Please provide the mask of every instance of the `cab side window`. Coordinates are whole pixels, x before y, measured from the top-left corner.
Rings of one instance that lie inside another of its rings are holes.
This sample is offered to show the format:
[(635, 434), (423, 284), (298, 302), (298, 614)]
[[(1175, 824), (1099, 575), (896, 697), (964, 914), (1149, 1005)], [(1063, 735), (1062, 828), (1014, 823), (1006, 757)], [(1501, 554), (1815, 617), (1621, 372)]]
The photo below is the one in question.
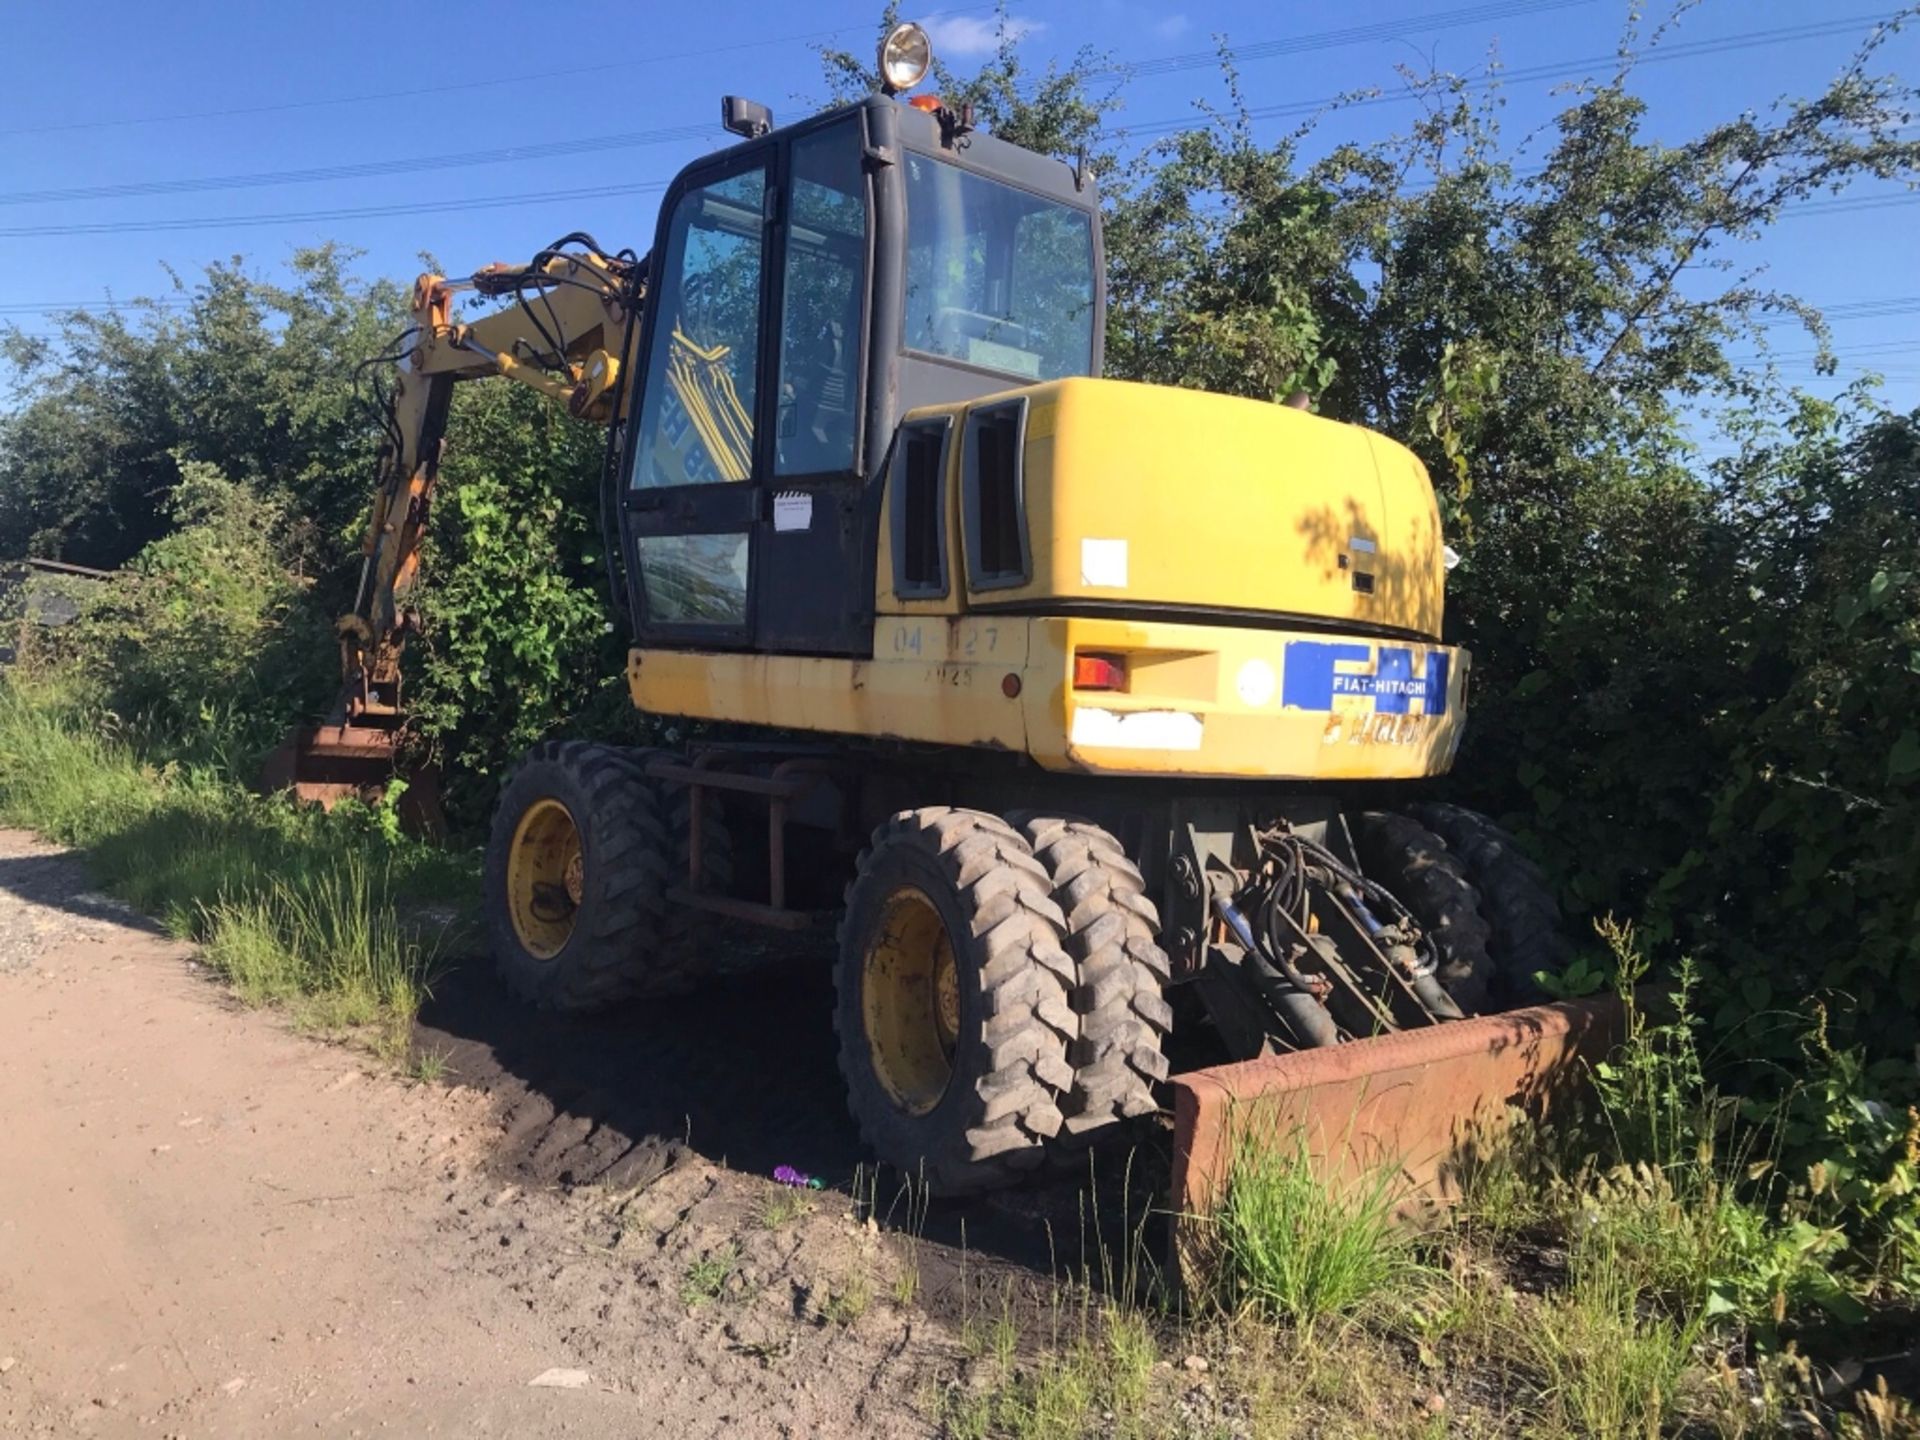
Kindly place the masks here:
[(785, 263), (775, 472), (783, 476), (850, 472), (856, 462), (867, 243), (867, 210), (861, 146), (849, 127), (838, 125), (794, 143)]
[(765, 169), (754, 169), (685, 192), (671, 221), (647, 369), (631, 485), (646, 488), (742, 482), (751, 478), (767, 183)]

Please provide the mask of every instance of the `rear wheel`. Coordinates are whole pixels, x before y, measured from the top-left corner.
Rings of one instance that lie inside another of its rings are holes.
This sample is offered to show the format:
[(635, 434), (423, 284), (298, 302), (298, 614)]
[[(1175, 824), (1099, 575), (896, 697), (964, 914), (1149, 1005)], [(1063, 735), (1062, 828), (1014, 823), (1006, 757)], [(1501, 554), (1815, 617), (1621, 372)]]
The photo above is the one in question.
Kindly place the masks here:
[(1123, 1122), (1158, 1111), (1154, 1088), (1169, 1072), (1164, 1050), (1173, 1015), (1163, 992), (1171, 976), (1168, 958), (1157, 942), (1159, 918), (1139, 870), (1112, 834), (1086, 820), (1048, 816), (1021, 816), (1019, 826), (1051, 877), (1054, 899), (1065, 919), (1065, 944), (1078, 969), (1072, 998), (1081, 1029), (1071, 1051), (1075, 1079), (1066, 1106), (1062, 1138), (1079, 1142), (1097, 1141)]
[(1530, 1002), (1546, 998), (1534, 976), (1542, 972), (1559, 975), (1572, 959), (1573, 951), (1560, 908), (1542, 870), (1522, 852), (1515, 838), (1484, 815), (1455, 805), (1434, 803), (1417, 806), (1413, 814), (1442, 839), (1458, 858), (1481, 896), (1482, 913), (1491, 927), (1489, 948), (1495, 972), (1495, 987), (1509, 997)]
[(1570, 948), (1562, 930), (1558, 907), (1539, 869), (1521, 855), (1513, 839), (1484, 817), (1456, 806), (1422, 806), (1412, 815), (1370, 811), (1358, 817), (1354, 833), (1363, 868), (1402, 902), (1431, 937), (1440, 955), (1439, 978), (1451, 997), (1469, 1014), (1544, 998), (1534, 973), (1564, 969)]
[(1358, 817), (1354, 837), (1364, 871), (1405, 905), (1432, 941), (1439, 956), (1438, 978), (1450, 997), (1469, 1015), (1486, 1008), (1493, 974), (1490, 927), (1481, 912), (1481, 898), (1462, 865), (1441, 838), (1407, 815), (1369, 811)]
[(663, 933), (672, 844), (655, 789), (620, 750), (579, 742), (548, 742), (528, 753), (500, 794), (486, 859), (485, 905), (491, 944), (502, 981), (521, 998), (545, 1008), (578, 1012), (599, 1008), (648, 990)]
[(1050, 896), (1049, 878), (1023, 838), (1002, 819), (979, 812), (935, 807), (899, 814), (877, 830), (850, 887), (840, 934), (835, 1025), (851, 1110), (868, 1145), (884, 1160), (943, 1194), (976, 1192), (1009, 1183), (1042, 1162), (1045, 1146), (1063, 1124), (1061, 1105), (1074, 1080), (1067, 1052), (1078, 1027), (1069, 997), (1075, 967), (1061, 946), (1062, 915)]

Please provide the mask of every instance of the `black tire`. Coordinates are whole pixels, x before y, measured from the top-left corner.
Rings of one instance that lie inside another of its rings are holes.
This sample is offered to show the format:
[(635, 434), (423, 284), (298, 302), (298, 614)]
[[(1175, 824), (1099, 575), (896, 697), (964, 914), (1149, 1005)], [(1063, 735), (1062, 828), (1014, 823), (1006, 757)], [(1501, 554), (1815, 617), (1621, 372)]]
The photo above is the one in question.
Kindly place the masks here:
[[(495, 813), (485, 864), (485, 910), (491, 946), (502, 981), (520, 998), (543, 1008), (573, 1012), (594, 1011), (651, 990), (666, 977), (655, 969), (666, 924), (665, 888), (671, 883), (673, 847), (656, 788), (634, 768), (631, 756), (609, 747), (579, 742), (546, 742), (529, 751), (502, 790)], [(551, 955), (538, 954), (526, 944), (513, 918), (508, 885), (510, 857), (523, 817), (545, 799), (564, 805), (578, 834), (581, 863), (581, 893), (563, 944)]]
[(1352, 831), (1363, 871), (1404, 904), (1433, 941), (1439, 957), (1438, 979), (1457, 1005), (1469, 1015), (1487, 1008), (1495, 970), (1491, 952), (1492, 928), (1483, 913), (1481, 897), (1465, 867), (1441, 837), (1407, 815), (1385, 812), (1364, 812)]
[(1114, 1133), (1124, 1122), (1158, 1112), (1156, 1089), (1169, 1072), (1164, 1046), (1172, 1026), (1172, 1012), (1163, 992), (1170, 980), (1170, 960), (1157, 942), (1159, 919), (1139, 870), (1113, 835), (1087, 820), (1023, 814), (1015, 821), (1051, 877), (1053, 898), (1065, 918), (1065, 947), (1077, 966), (1072, 998), (1080, 1032), (1070, 1052), (1075, 1078), (1064, 1108), (1063, 1142), (1089, 1144)]
[[(1060, 1107), (1074, 1080), (1068, 1053), (1078, 1025), (1069, 999), (1076, 969), (1061, 944), (1062, 915), (1051, 897), (1050, 878), (1023, 838), (1004, 820), (981, 812), (935, 807), (899, 813), (876, 830), (847, 894), (836, 972), (835, 1028), (849, 1105), (865, 1142), (878, 1157), (942, 1195), (974, 1193), (1008, 1184), (1040, 1165), (1064, 1118)], [(898, 1098), (880, 1072), (865, 1019), (871, 954), (892, 939), (896, 899), (904, 894), (914, 907), (929, 901), (945, 931), (957, 993), (956, 1022), (944, 1084), (919, 1114)]]
[(1481, 913), (1490, 925), (1489, 950), (1495, 970), (1495, 988), (1509, 998), (1531, 1002), (1547, 998), (1534, 977), (1543, 971), (1557, 975), (1565, 970), (1575, 953), (1560, 908), (1541, 868), (1523, 853), (1514, 837), (1482, 814), (1451, 804), (1428, 803), (1414, 808), (1419, 821), (1442, 838), (1461, 863), (1481, 897)]

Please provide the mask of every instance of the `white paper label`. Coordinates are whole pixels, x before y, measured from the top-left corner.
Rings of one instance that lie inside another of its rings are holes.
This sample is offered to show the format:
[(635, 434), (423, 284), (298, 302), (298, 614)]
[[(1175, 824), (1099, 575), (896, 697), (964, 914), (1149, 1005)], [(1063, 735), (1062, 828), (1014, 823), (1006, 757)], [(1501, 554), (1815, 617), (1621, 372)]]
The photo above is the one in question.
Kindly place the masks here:
[(773, 504), (773, 522), (775, 531), (780, 532), (810, 529), (814, 497), (809, 492), (780, 492), (775, 494)]
[(1086, 586), (1125, 589), (1128, 584), (1128, 542), (1124, 539), (1105, 539), (1083, 538), (1081, 542), (1081, 583)]
[(1122, 748), (1152, 750), (1191, 751), (1201, 749), (1203, 724), (1201, 716), (1189, 712), (1165, 711), (1119, 712), (1081, 705), (1074, 710), (1069, 739), (1074, 746), (1089, 748)]

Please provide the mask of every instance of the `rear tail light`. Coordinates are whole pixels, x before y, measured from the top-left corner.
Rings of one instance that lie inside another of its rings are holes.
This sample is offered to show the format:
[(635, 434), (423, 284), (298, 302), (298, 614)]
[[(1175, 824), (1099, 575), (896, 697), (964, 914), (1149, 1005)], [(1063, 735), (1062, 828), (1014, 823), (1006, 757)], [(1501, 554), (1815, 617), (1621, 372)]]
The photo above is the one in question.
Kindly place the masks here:
[(1124, 656), (1084, 652), (1076, 652), (1074, 658), (1073, 683), (1075, 690), (1092, 691), (1125, 691), (1127, 687), (1127, 668)]

